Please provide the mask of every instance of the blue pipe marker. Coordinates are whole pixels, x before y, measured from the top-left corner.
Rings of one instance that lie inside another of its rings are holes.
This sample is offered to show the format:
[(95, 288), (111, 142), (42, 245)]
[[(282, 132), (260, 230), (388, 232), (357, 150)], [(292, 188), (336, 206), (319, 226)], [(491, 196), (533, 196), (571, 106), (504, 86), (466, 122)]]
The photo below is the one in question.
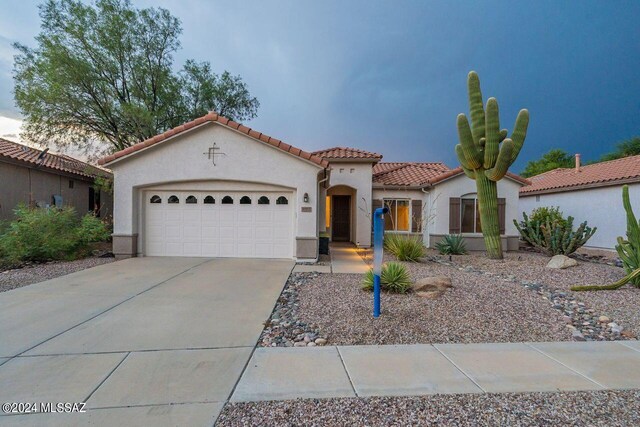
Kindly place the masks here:
[(377, 319), (380, 315), (380, 279), (383, 257), (384, 218), (384, 214), (388, 213), (389, 209), (386, 207), (382, 208), (377, 208), (374, 212), (373, 218), (374, 240), (374, 260), (373, 264), (374, 284), (374, 300), (373, 317)]

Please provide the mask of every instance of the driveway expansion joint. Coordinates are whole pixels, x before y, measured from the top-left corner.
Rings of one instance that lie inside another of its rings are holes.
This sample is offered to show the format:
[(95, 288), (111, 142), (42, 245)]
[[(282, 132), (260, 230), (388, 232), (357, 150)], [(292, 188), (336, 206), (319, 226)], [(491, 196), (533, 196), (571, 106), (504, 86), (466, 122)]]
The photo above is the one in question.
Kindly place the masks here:
[(334, 346), (339, 356), (341, 362), (346, 374), (352, 389), (356, 397), (360, 397), (355, 387), (352, 379), (348, 369), (345, 363), (341, 352), (338, 346)]

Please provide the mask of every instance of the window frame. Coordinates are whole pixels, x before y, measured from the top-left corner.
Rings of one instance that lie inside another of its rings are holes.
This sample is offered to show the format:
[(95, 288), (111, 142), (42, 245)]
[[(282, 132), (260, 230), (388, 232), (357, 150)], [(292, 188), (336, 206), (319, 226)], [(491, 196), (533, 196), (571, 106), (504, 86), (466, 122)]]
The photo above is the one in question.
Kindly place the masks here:
[[(460, 197), (460, 234), (473, 235), (482, 234), (482, 229), (480, 219), (480, 215), (478, 207), (478, 201), (477, 194), (474, 194), (472, 198), (470, 195)], [(463, 231), (463, 206), (465, 200), (474, 200), (473, 209), (473, 231)], [(478, 226), (481, 228), (478, 231)]]
[[(393, 198), (382, 198), (383, 207), (388, 207), (390, 211), (387, 215), (394, 215), (395, 213), (395, 220), (393, 216), (391, 222), (393, 225), (393, 229), (386, 229), (386, 220), (384, 230), (386, 232), (397, 233), (410, 234), (412, 226), (412, 198), (401, 198), (395, 197)], [(405, 202), (407, 203), (408, 211), (408, 225), (406, 230), (398, 230), (397, 217), (397, 213), (398, 201)], [(395, 207), (395, 212), (391, 213), (391, 207), (387, 202), (393, 202)]]

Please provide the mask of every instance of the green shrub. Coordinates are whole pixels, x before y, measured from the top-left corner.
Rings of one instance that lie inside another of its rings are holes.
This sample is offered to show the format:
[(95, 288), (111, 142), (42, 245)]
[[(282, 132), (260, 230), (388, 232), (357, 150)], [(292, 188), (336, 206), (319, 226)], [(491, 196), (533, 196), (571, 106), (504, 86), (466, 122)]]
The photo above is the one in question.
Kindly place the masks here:
[(560, 255), (569, 255), (585, 244), (596, 231), (596, 227), (592, 228), (588, 226), (586, 221), (581, 224), (576, 230), (573, 230), (573, 222), (574, 218), (570, 216), (566, 219), (562, 218), (562, 213), (556, 208), (543, 208), (538, 208), (532, 212), (531, 217), (523, 212), (523, 221), (519, 222), (514, 220), (515, 225), (524, 240), (549, 256)]
[(461, 235), (445, 235), (435, 246), (439, 253), (445, 255), (462, 255), (467, 253), (466, 245), (464, 239)]
[(418, 262), (420, 258), (425, 257), (425, 248), (420, 237), (418, 236), (406, 236), (392, 233), (385, 235), (384, 241), (385, 249), (392, 253), (399, 261), (407, 261)]
[(107, 241), (111, 235), (110, 230), (106, 223), (90, 213), (83, 216), (77, 229), (78, 237), (81, 242), (86, 245), (90, 243)]
[(559, 207), (539, 207), (532, 211), (529, 217), (530, 220), (539, 222), (544, 225), (547, 221), (554, 222), (558, 222), (559, 224), (566, 225), (567, 220), (563, 217), (563, 213), (559, 209)]
[(14, 266), (26, 261), (32, 261), (36, 262), (52, 260), (74, 259), (85, 253), (90, 242), (103, 241), (109, 237), (108, 227), (92, 215), (87, 215), (80, 220), (74, 209), (69, 207), (61, 209), (33, 209), (23, 205), (15, 210), (15, 218), (0, 237), (0, 253), (3, 259), (2, 264)]
[[(405, 266), (396, 262), (388, 262), (382, 266), (380, 279), (381, 289), (387, 291), (395, 293), (406, 293), (411, 288), (412, 282), (408, 272)], [(366, 290), (373, 290), (374, 286), (374, 277), (373, 270), (369, 270), (364, 276), (362, 284), (362, 288)]]

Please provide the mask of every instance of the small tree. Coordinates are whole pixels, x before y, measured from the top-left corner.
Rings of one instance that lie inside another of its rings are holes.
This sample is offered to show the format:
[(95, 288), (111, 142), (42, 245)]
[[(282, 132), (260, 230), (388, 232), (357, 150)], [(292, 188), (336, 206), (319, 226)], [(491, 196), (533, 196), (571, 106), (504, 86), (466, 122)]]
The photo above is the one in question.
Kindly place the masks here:
[[(246, 120), (255, 117), (259, 103), (256, 98), (251, 97), (245, 83), (238, 77), (225, 72), (220, 76), (213, 73), (209, 64), (189, 60), (179, 74), (173, 72), (173, 55), (180, 47), (181, 23), (168, 10), (160, 8), (135, 9), (129, 0), (96, 0), (94, 6), (78, 0), (47, 0), (40, 6), (41, 32), (36, 38), (36, 48), (18, 44), (13, 45), (18, 51), (14, 63), (15, 100), (25, 119), (23, 137), (35, 142), (65, 147), (71, 145), (95, 155), (120, 150), (213, 110), (234, 120)], [(98, 140), (103, 146), (89, 143)]]

